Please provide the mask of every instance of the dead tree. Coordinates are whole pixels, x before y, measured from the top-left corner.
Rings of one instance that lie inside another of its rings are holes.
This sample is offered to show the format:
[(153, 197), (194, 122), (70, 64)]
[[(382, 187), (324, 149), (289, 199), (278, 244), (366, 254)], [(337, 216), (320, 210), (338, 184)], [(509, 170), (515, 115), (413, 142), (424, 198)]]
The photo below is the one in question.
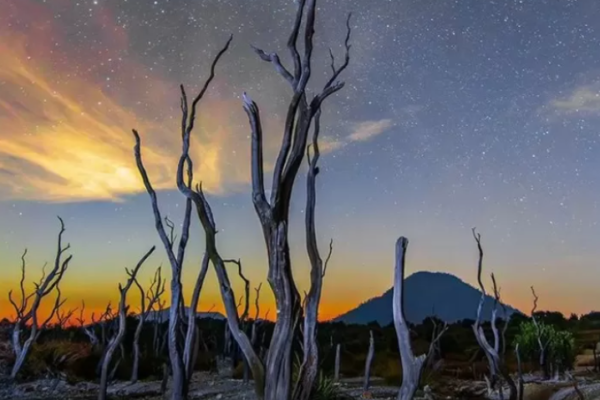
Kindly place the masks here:
[(371, 367), (374, 355), (375, 348), (374, 345), (374, 337), (371, 329), (369, 332), (370, 337), (369, 340), (369, 347), (366, 359), (365, 366), (365, 370), (363, 384), (363, 392), (367, 392), (370, 386), (370, 377)]
[(158, 309), (156, 317), (154, 322), (153, 343), (153, 350), (156, 357), (157, 357), (162, 353), (163, 345), (163, 341), (160, 334), (159, 329), (164, 322), (164, 317), (163, 313), (165, 306), (165, 300), (159, 299), (157, 303)]
[(515, 351), (517, 362), (518, 385), (518, 400), (523, 400), (524, 392), (524, 383), (522, 370), (522, 366), (519, 348), (519, 344), (517, 343), (515, 347)]
[[(282, 143), (274, 168), (270, 200), (268, 202), (264, 183), (262, 129), (262, 124), (257, 104), (244, 94), (244, 108), (247, 114), (252, 133), (252, 197), (256, 213), (261, 224), (267, 250), (269, 267), (268, 280), (273, 291), (277, 308), (277, 316), (266, 363), (266, 373), (265, 400), (288, 399), (292, 390), (291, 373), (292, 360), (291, 351), (295, 328), (294, 323), (301, 307), (299, 295), (292, 272), (288, 240), (289, 210), (293, 187), (298, 172), (303, 160), (310, 128), (316, 115), (326, 98), (342, 89), (345, 84), (336, 80), (349, 64), (349, 46), (350, 26), (347, 22), (348, 32), (346, 36), (344, 62), (339, 66), (335, 65), (333, 53), (331, 53), (332, 76), (328, 80), (320, 93), (309, 99), (306, 90), (312, 72), (311, 65), (316, 8), (317, 0), (298, 0), (297, 5), (297, 12), (287, 44), (293, 63), (293, 70), (288, 70), (281, 62), (277, 53), (268, 53), (255, 47), (255, 51), (262, 60), (270, 62), (291, 87), (293, 91), (286, 115)], [(304, 50), (301, 56), (297, 46), (303, 19), (305, 19), (303, 36), (304, 42)]]
[[(509, 387), (509, 400), (517, 400), (517, 388), (512, 378), (509, 373), (500, 350), (501, 340), (501, 336), (496, 324), (497, 318), (498, 305), (501, 304), (499, 292), (493, 272), (491, 275), (494, 293), (494, 306), (492, 310), (491, 324), (494, 340), (493, 346), (490, 344), (481, 325), (482, 312), (486, 297), (486, 291), (481, 278), (483, 263), (483, 249), (481, 243), (481, 235), (473, 228), (472, 233), (477, 245), (479, 253), (477, 278), (481, 292), (481, 296), (477, 310), (476, 319), (472, 327), (475, 336), (477, 341), (487, 358), (490, 371), (490, 389), (495, 389), (501, 376)], [(499, 390), (502, 390), (500, 385)]]
[[(234, 338), (249, 361), (253, 374), (257, 396), (263, 399), (264, 387), (264, 375), (262, 363), (252, 348), (250, 341), (240, 327), (233, 291), (223, 261), (216, 247), (216, 228), (211, 208), (199, 183), (192, 191), (193, 171), (193, 163), (189, 153), (191, 137), (195, 122), (197, 105), (204, 95), (214, 77), (217, 62), (228, 49), (232, 39), (231, 37), (212, 62), (210, 76), (205, 82), (200, 92), (193, 100), (190, 109), (187, 95), (182, 84), (181, 88), (181, 101), (182, 119), (181, 123), (182, 145), (182, 152), (178, 162), (176, 180), (178, 189), (186, 198), (186, 212), (184, 220), (184, 227), (177, 256), (172, 249), (172, 244), (166, 234), (158, 205), (156, 194), (151, 184), (142, 161), (140, 135), (134, 130), (135, 143), (134, 152), (137, 165), (145, 187), (150, 196), (157, 230), (166, 250), (173, 272), (171, 290), (172, 296), (169, 323), (169, 351), (173, 373), (173, 390), (170, 397), (174, 400), (186, 398), (188, 381), (184, 362), (177, 341), (177, 336), (180, 326), (178, 309), (182, 303), (181, 284), (180, 280), (182, 263), (188, 236), (191, 208), (193, 203), (205, 233), (206, 252), (215, 269), (227, 315), (228, 326)], [(184, 170), (187, 170), (187, 183), (184, 177)]]
[[(20, 288), (21, 300), (19, 305), (12, 299), (12, 289), (8, 294), (8, 298), (15, 310), (16, 314), (12, 335), (12, 346), (16, 358), (10, 374), (11, 379), (15, 379), (21, 368), (28, 354), (31, 347), (56, 313), (57, 309), (65, 302), (61, 300), (60, 292), (58, 289), (56, 300), (48, 318), (40, 324), (38, 321), (38, 310), (42, 300), (58, 287), (67, 269), (72, 258), (71, 254), (63, 260), (63, 255), (70, 247), (70, 243), (63, 247), (62, 242), (62, 237), (65, 230), (63, 219), (59, 218), (61, 228), (58, 235), (58, 246), (52, 270), (46, 275), (43, 269), (42, 276), (39, 282), (34, 283), (35, 290), (31, 294), (26, 295), (24, 287), (26, 267), (25, 257), (27, 253), (26, 248), (21, 258), (21, 273)], [(30, 323), (29, 337), (22, 344), (21, 340), (21, 331)]]
[[(88, 325), (86, 327), (84, 315), (85, 307), (85, 303), (82, 299), (82, 305), (80, 309), (79, 316), (76, 320), (78, 322), (79, 326), (83, 331), (89, 339), (91, 344), (94, 348), (99, 345), (99, 340), (92, 326)], [(94, 313), (92, 313), (91, 319), (94, 320)]]
[(101, 334), (101, 344), (103, 349), (106, 345), (107, 341), (107, 326), (110, 322), (113, 315), (111, 302), (109, 301), (105, 310), (100, 316), (98, 320), (94, 320), (94, 314), (92, 314), (92, 323), (99, 325)]
[[(300, 367), (294, 393), (294, 400), (309, 400), (317, 377), (319, 366), (319, 356), (317, 338), (318, 311), (324, 278), (333, 248), (333, 239), (329, 245), (329, 252), (324, 262), (321, 257), (317, 242), (315, 222), (316, 190), (316, 178), (319, 171), (318, 162), (320, 155), (318, 140), (320, 131), (320, 118), (321, 112), (319, 108), (315, 115), (312, 142), (307, 149), (308, 170), (307, 175), (307, 192), (305, 214), (306, 245), (311, 267), (310, 278), (311, 284), (304, 301), (303, 344), (303, 360)], [(312, 158), (310, 152), (311, 146), (313, 151)]]
[[(125, 334), (126, 326), (127, 308), (127, 294), (132, 285), (136, 281), (136, 277), (139, 270), (148, 257), (154, 252), (156, 246), (153, 246), (138, 262), (134, 269), (130, 271), (127, 267), (126, 271), (129, 276), (125, 286), (119, 285), (120, 298), (118, 312), (118, 331), (110, 340), (106, 349), (102, 365), (98, 400), (106, 400), (107, 396), (107, 389), (109, 374), (108, 368), (115, 350), (122, 345), (122, 341)], [(123, 356), (123, 350), (121, 346), (121, 353)]]
[[(77, 308), (73, 308), (66, 311), (62, 311), (61, 303), (56, 311), (56, 322), (55, 326), (61, 330), (65, 328), (70, 321), (74, 314)], [(58, 286), (57, 287), (58, 296), (60, 297), (60, 290)], [(65, 298), (62, 302), (66, 302)]]
[(208, 272), (209, 262), (208, 254), (206, 252), (203, 257), (201, 266), (195, 284), (187, 316), (187, 328), (184, 345), (184, 365), (186, 372), (187, 379), (190, 380), (193, 372), (194, 360), (194, 345), (199, 334), (196, 322), (197, 311), (200, 295), (207, 272)]
[[(410, 332), (404, 313), (404, 288), (405, 260), (408, 243), (408, 239), (404, 237), (400, 237), (396, 242), (396, 246), (393, 294), (393, 314), (394, 324), (397, 336), (402, 366), (402, 384), (397, 399), (400, 400), (412, 400), (419, 385), (424, 364), (427, 358), (428, 354), (424, 354), (415, 357), (412, 348)], [(442, 330), (441, 334), (431, 341), (429, 353), (444, 332)]]
[(263, 283), (260, 283), (257, 288), (255, 288), (256, 295), (255, 300), (255, 309), (256, 311), (254, 319), (251, 330), (251, 343), (254, 349), (256, 350), (258, 338), (258, 331), (257, 333), (258, 328), (260, 312), (259, 301), (260, 295), (260, 291)]
[[(237, 266), (238, 272), (239, 277), (243, 280), (244, 284), (244, 297), (241, 297), (239, 304), (241, 304), (243, 298), (244, 300), (245, 298), (243, 311), (241, 317), (239, 318), (245, 332), (247, 330), (245, 326), (247, 323), (249, 312), (250, 302), (250, 282), (243, 273), (241, 261), (239, 260), (224, 260), (225, 263), (232, 263)], [(243, 374), (243, 380), (246, 384), (249, 380), (250, 371), (249, 362), (244, 355), (243, 361), (244, 365)], [(233, 365), (235, 369), (235, 357), (233, 357)], [(251, 337), (250, 341), (253, 348), (254, 348)]]
[(132, 369), (131, 382), (134, 383), (138, 381), (140, 354), (140, 348), (139, 341), (142, 331), (143, 326), (148, 316), (152, 311), (156, 303), (165, 290), (165, 281), (162, 279), (161, 268), (160, 266), (156, 271), (147, 292), (145, 292), (137, 279), (133, 280), (140, 293), (140, 303), (141, 301), (140, 313), (138, 317), (138, 323), (134, 334), (133, 347), (133, 364)]
[(108, 338), (113, 335), (112, 334), (113, 327), (116, 321), (116, 328), (118, 331), (118, 309), (116, 315), (113, 312), (112, 307), (112, 303), (109, 301), (105, 310), (100, 316), (98, 320), (94, 320), (94, 314), (92, 314), (92, 323), (99, 325), (100, 329), (100, 342), (101, 346), (102, 354), (98, 363), (96, 367), (96, 375), (99, 376), (101, 375), (102, 366), (104, 362), (104, 358), (106, 354), (106, 347), (108, 342)]
[(539, 299), (537, 295), (533, 286), (531, 286), (531, 290), (533, 297), (533, 306), (531, 314), (532, 321), (535, 327), (536, 331), (537, 340), (540, 354), (539, 355), (539, 364), (544, 374), (544, 379), (549, 379), (549, 373), (548, 364), (546, 358), (546, 351), (550, 341), (550, 336), (544, 343), (542, 336), (542, 328), (540, 324), (535, 315), (537, 308), (537, 304)]

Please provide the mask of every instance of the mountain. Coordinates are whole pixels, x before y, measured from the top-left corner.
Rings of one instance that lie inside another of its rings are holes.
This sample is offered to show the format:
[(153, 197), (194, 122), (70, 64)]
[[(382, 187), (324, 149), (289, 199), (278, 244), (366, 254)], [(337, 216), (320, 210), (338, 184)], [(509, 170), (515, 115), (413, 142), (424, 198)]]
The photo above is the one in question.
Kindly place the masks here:
[[(160, 321), (168, 321), (169, 315), (169, 307), (160, 311), (151, 311), (146, 314), (146, 321), (154, 321), (158, 319)], [(196, 317), (201, 319), (202, 318), (210, 318), (220, 320), (224, 320), (225, 316), (218, 312), (202, 312), (200, 311), (196, 313)], [(189, 308), (185, 306), (185, 315), (187, 316), (189, 312)]]
[[(405, 293), (405, 310), (407, 321), (418, 324), (428, 317), (434, 315), (440, 319), (449, 323), (467, 319), (475, 319), (478, 305), (481, 295), (479, 290), (464, 282), (455, 276), (447, 273), (421, 271), (413, 274), (405, 279), (404, 287)], [(350, 311), (335, 318), (333, 322), (343, 322), (349, 324), (366, 324), (375, 321), (384, 326), (393, 322), (392, 307), (393, 289), (389, 289), (381, 296), (369, 300)], [(482, 312), (482, 320), (490, 321), (494, 300), (491, 296), (487, 296)], [(507, 306), (508, 313), (522, 313), (514, 308)], [(502, 309), (498, 315), (502, 319)]]

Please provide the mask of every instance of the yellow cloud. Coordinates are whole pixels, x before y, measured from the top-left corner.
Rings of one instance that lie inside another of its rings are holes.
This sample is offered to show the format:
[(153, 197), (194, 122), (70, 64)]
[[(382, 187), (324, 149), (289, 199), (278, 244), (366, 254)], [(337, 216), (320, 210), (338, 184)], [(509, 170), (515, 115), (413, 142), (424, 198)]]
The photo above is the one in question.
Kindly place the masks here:
[[(180, 147), (177, 118), (155, 121), (138, 116), (105, 94), (98, 85), (66, 71), (61, 81), (52, 78), (55, 73), (48, 65), (30, 62), (21, 41), (0, 36), (0, 51), (3, 61), (0, 65), (0, 79), (2, 95), (0, 106), (0, 175), (0, 197), (55, 202), (97, 200), (119, 201), (124, 196), (144, 191), (133, 157), (131, 128), (137, 128), (142, 136), (143, 146), (142, 153), (146, 167), (156, 190), (174, 188), (174, 174)], [(195, 160), (195, 175), (197, 180), (202, 180), (205, 190), (212, 193), (222, 193), (225, 189), (247, 181), (249, 163), (246, 137), (234, 136), (224, 110), (233, 108), (233, 103), (207, 99), (201, 106), (192, 153)], [(172, 85), (175, 100), (178, 86)], [(234, 157), (224, 157), (228, 150)]]

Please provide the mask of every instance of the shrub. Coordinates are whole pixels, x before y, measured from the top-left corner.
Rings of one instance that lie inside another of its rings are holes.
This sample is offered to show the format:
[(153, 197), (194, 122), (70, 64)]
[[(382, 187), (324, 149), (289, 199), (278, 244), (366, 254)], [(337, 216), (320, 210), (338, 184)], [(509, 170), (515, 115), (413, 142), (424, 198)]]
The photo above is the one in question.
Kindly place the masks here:
[(92, 355), (92, 350), (90, 344), (67, 342), (69, 341), (48, 341), (32, 346), (21, 373), (23, 378), (29, 379), (43, 375), (55, 375), (59, 374), (64, 376), (71, 381), (81, 374), (81, 363)]

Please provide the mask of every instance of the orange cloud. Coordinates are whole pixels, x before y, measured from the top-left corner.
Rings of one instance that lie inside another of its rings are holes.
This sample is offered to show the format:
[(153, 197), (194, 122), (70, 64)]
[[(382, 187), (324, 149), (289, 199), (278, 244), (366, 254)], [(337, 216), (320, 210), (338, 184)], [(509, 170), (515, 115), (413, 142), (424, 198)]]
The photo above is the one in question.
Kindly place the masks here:
[[(47, 37), (61, 37), (59, 28), (43, 22), (47, 16), (40, 7), (33, 14), (42, 19), (36, 28), (25, 31), (0, 29), (0, 79), (2, 95), (0, 103), (0, 196), (4, 199), (22, 199), (55, 202), (97, 200), (117, 201), (128, 195), (144, 191), (133, 158), (131, 128), (137, 128), (142, 136), (144, 161), (156, 190), (174, 188), (174, 173), (180, 149), (178, 111), (178, 84), (165, 81), (132, 60), (121, 60), (116, 79), (128, 83), (125, 88), (103, 86), (93, 65), (103, 65), (99, 60), (119, 54), (86, 54), (75, 57), (67, 50), (60, 52), (60, 47)], [(214, 97), (215, 88), (224, 85), (216, 80), (201, 106), (192, 152), (195, 162), (196, 179), (202, 181), (206, 191), (218, 194), (247, 182), (248, 176), (249, 155), (246, 134), (231, 122), (231, 110), (241, 113), (241, 105), (235, 100), (224, 101)], [(111, 25), (110, 15), (104, 12), (96, 19), (107, 39), (116, 44), (116, 50), (127, 48), (127, 38), (123, 29)], [(146, 112), (134, 109), (135, 103), (126, 108), (122, 103), (135, 97), (145, 104)], [(28, 0), (18, 4), (12, 3), (12, 12), (22, 11), (20, 5), (32, 7)]]

